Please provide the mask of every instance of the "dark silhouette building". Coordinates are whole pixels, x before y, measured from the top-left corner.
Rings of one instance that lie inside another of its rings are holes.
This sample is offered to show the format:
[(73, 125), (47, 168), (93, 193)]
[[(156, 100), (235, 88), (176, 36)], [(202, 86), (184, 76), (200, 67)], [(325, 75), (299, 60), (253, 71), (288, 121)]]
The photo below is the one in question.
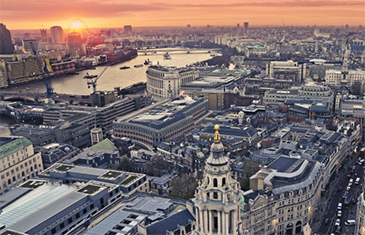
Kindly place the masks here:
[(125, 25), (124, 28), (124, 32), (127, 33), (132, 33), (132, 26), (130, 25)]
[(14, 51), (12, 42), (11, 37), (10, 31), (8, 30), (4, 24), (0, 23), (0, 54), (13, 54)]
[(244, 22), (244, 33), (247, 34), (248, 33), (249, 23), (250, 22)]

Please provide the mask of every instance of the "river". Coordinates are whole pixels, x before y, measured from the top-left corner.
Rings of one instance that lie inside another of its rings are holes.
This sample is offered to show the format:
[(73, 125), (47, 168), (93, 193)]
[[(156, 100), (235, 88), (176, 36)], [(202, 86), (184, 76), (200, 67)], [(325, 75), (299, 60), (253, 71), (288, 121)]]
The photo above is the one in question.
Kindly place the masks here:
[[(160, 65), (167, 66), (173, 66), (182, 67), (186, 65), (211, 58), (209, 51), (210, 49), (198, 51), (190, 51), (190, 55), (185, 52), (187, 51), (173, 51), (169, 53), (173, 59), (164, 61), (163, 56), (164, 52), (159, 52), (159, 48), (155, 54), (149, 54), (139, 53), (137, 57), (129, 61), (121, 63), (116, 65), (110, 66), (100, 78), (97, 83), (97, 90), (106, 91), (114, 90), (114, 87), (119, 87), (123, 88), (138, 82), (146, 82), (146, 71), (148, 66), (139, 67), (134, 69), (134, 65), (139, 64), (143, 64), (145, 60), (149, 59), (155, 66), (158, 61)], [(76, 95), (89, 94), (92, 90), (92, 88), (88, 89), (86, 81), (83, 77), (87, 72), (91, 75), (99, 75), (106, 66), (99, 66), (94, 70), (86, 70), (80, 71), (78, 75), (69, 75), (52, 79), (52, 87), (54, 88), (54, 92), (66, 94), (78, 94)], [(38, 81), (27, 84), (25, 84), (7, 88), (2, 90), (13, 91), (24, 91), (29, 87), (31, 92), (45, 93), (45, 87), (42, 81)], [(131, 69), (120, 70), (120, 66), (129, 66)]]

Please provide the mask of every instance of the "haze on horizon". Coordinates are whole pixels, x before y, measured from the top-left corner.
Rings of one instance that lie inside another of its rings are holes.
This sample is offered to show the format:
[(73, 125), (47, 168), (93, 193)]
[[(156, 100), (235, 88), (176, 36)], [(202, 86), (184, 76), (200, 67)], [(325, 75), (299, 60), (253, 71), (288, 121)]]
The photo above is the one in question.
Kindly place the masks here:
[(183, 0), (140, 0), (136, 1), (120, 0), (6, 0), (0, 0), (0, 21), (6, 25), (8, 29), (31, 29), (48, 28), (57, 24), (67, 29), (73, 20), (80, 19), (90, 28), (112, 27), (120, 27), (124, 25), (143, 26), (185, 26), (189, 23), (193, 26), (216, 25), (234, 25), (248, 21), (252, 25), (282, 25), (283, 21), (288, 25), (343, 25), (348, 24), (352, 26), (365, 25), (365, 7), (364, 0), (258, 0), (254, 1), (248, 0)]

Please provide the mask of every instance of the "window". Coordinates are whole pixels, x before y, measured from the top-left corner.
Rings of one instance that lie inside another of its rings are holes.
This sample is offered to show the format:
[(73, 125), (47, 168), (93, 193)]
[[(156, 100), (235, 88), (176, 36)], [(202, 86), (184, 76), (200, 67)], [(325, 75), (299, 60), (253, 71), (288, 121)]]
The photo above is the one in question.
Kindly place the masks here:
[(76, 219), (80, 218), (80, 213), (77, 213), (76, 215)]
[(87, 212), (87, 208), (83, 209), (83, 214), (86, 214)]
[(226, 179), (224, 177), (222, 180), (222, 185), (223, 187), (226, 186)]
[(218, 193), (216, 192), (213, 193), (213, 198), (216, 199), (218, 199)]
[(71, 224), (73, 220), (72, 221), (72, 217), (68, 219), (68, 224)]
[(92, 210), (94, 208), (94, 204), (91, 204), (90, 206), (90, 210)]
[(63, 229), (64, 227), (64, 223), (61, 223), (60, 225), (60, 229)]
[(213, 186), (216, 187), (218, 187), (218, 182), (216, 178), (214, 178), (213, 182)]
[(52, 234), (55, 234), (56, 232), (56, 228), (53, 228), (51, 231)]

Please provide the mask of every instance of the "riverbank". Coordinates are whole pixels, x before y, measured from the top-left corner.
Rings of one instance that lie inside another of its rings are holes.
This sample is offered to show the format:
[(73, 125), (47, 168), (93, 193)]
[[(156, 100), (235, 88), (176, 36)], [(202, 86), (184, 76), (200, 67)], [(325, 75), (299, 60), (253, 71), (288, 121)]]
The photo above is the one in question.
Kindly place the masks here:
[[(142, 53), (138, 53), (138, 56), (128, 61), (123, 62), (119, 64), (110, 65), (109, 67), (98, 81), (97, 90), (104, 91), (112, 91), (116, 87), (124, 88), (140, 82), (146, 82), (146, 71), (149, 66), (146, 66), (135, 68), (134, 65), (143, 64), (145, 60), (149, 59), (153, 65), (159, 64), (163, 66), (172, 66), (183, 67), (190, 64), (206, 60), (210, 58), (210, 53), (188, 53), (184, 50), (171, 53), (172, 60), (164, 60), (163, 57), (164, 52), (160, 52), (157, 48), (157, 53), (145, 55)], [(99, 66), (95, 68), (79, 71), (79, 74), (60, 76), (52, 80), (52, 87), (54, 88), (54, 92), (62, 94), (81, 95), (89, 94), (93, 90), (88, 88), (86, 81), (83, 77), (88, 73), (91, 75), (98, 75), (103, 71), (106, 66)], [(45, 93), (45, 87), (42, 79), (34, 82), (6, 88), (1, 90), (8, 91), (23, 92), (27, 90), (36, 93)], [(129, 69), (119, 70), (123, 66), (131, 67)]]

